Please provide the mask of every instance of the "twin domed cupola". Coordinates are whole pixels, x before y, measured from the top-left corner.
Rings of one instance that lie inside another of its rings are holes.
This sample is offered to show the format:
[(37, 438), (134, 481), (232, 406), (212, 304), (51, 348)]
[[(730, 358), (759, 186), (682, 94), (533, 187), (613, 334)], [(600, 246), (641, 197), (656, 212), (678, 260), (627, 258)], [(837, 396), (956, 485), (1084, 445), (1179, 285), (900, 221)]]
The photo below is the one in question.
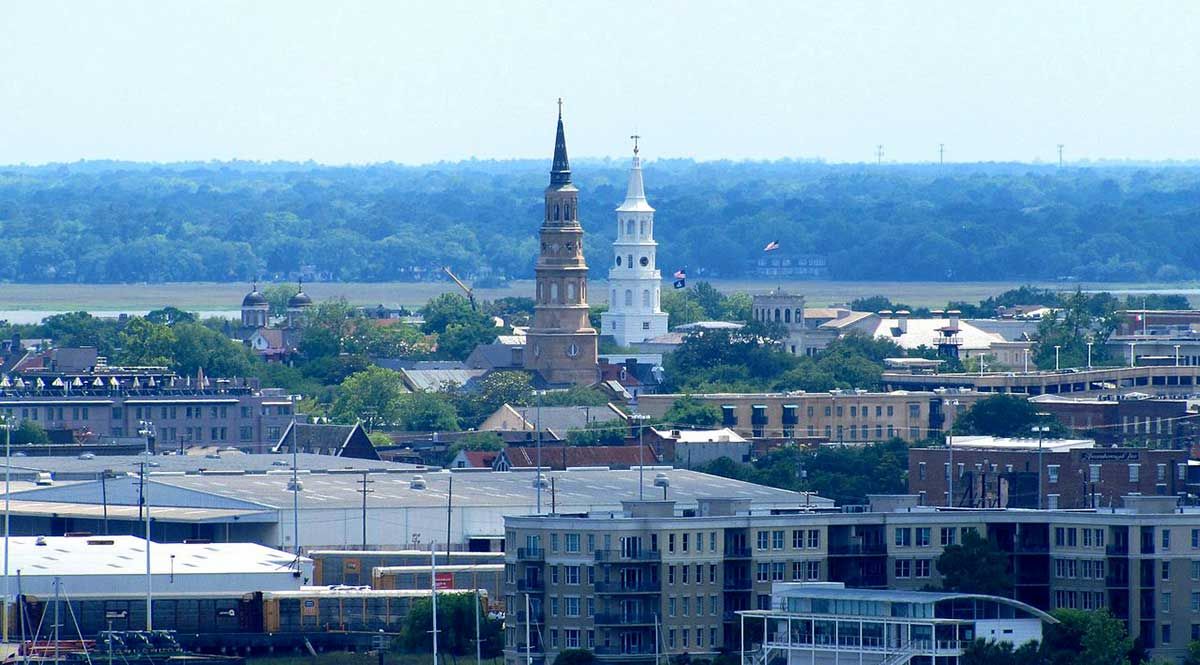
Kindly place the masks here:
[[(243, 297), (241, 308), (241, 318), (242, 326), (246, 328), (260, 328), (267, 327), (270, 323), (270, 301), (258, 290), (256, 281), (252, 286), (252, 290)], [(303, 289), (302, 281), (297, 284), (297, 292), (288, 298), (287, 305), (287, 325), (292, 328), (298, 325), (301, 317), (307, 309), (314, 305), (314, 301)]]

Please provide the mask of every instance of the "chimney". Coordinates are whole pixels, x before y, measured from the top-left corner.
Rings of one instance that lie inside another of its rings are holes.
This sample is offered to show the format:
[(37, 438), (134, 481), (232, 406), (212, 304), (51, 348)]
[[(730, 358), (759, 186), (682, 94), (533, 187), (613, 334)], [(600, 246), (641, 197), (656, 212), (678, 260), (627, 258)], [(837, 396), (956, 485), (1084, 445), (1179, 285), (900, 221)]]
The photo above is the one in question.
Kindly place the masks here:
[(898, 310), (896, 313), (897, 327), (901, 334), (907, 334), (908, 318), (911, 313), (907, 310)]
[(949, 319), (949, 327), (955, 330), (959, 330), (959, 320), (962, 313), (958, 310), (950, 310), (946, 313)]

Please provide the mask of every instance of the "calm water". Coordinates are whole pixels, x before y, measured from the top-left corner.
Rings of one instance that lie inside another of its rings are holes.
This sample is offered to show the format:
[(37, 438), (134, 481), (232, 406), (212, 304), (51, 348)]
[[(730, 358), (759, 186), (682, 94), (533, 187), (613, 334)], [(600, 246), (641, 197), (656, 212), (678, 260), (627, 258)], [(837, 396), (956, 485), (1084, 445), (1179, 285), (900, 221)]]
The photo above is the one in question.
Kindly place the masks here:
[[(66, 311), (28, 310), (0, 310), (0, 320), (6, 321), (12, 324), (37, 324), (47, 317), (57, 314), (66, 313)], [(123, 314), (134, 316), (143, 316), (151, 310), (98, 310), (89, 312), (94, 316), (104, 318), (116, 318)], [(215, 318), (236, 319), (240, 318), (240, 310), (213, 310), (197, 312), (201, 318)]]

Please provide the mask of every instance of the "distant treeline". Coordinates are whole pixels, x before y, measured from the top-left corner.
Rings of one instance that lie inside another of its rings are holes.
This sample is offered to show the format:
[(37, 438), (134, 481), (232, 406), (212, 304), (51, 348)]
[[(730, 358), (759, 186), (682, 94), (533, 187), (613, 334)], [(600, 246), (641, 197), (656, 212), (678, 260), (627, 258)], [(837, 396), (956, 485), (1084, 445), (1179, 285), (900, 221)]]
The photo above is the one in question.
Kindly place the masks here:
[[(548, 162), (527, 160), (406, 166), (324, 167), (311, 164), (206, 163), (159, 165), (96, 162), (37, 167), (0, 167), (0, 280), (32, 282), (135, 282), (248, 280), (257, 275), (282, 275), (307, 265), (345, 281), (430, 279), (442, 264), (482, 283), (531, 277)], [(778, 239), (785, 252), (827, 256), (831, 279), (850, 280), (1045, 280), (1066, 277), (1097, 281), (1172, 281), (1200, 277), (1200, 167), (1121, 165), (1062, 169), (1026, 164), (871, 166), (789, 161), (736, 163), (663, 160), (646, 165), (648, 196), (656, 208), (660, 266), (667, 275), (683, 266), (694, 277), (746, 277), (767, 242)], [(607, 273), (615, 227), (613, 210), (623, 198), (629, 165), (623, 160), (577, 160), (573, 165), (587, 238), (586, 255), (595, 275)]]

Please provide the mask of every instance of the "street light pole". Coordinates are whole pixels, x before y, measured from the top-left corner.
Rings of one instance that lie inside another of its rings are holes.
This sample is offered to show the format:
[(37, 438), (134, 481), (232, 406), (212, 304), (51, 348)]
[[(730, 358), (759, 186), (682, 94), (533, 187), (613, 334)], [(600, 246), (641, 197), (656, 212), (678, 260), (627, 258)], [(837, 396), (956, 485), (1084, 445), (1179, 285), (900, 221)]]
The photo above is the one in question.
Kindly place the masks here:
[(1061, 345), (1054, 345), (1055, 353), (1055, 370), (1058, 371), (1060, 370), (1060, 353)]
[(1089, 341), (1086, 343), (1087, 349), (1087, 368), (1090, 369), (1092, 368), (1092, 350), (1094, 343), (1093, 341)]
[(1043, 456), (1043, 446), (1044, 434), (1049, 431), (1049, 427), (1044, 425), (1037, 425), (1032, 428), (1033, 431), (1038, 433), (1038, 476), (1037, 507), (1039, 510), (1043, 508), (1043, 475), (1044, 471)]
[(1129, 363), (1130, 368), (1135, 367), (1135, 356), (1134, 352), (1135, 342), (1129, 342)]
[(1180, 351), (1181, 345), (1175, 343), (1174, 347), (1175, 354), (1175, 366), (1178, 367), (1180, 366)]
[[(955, 471), (952, 440), (952, 429), (947, 429), (947, 444), (949, 456), (948, 488), (947, 507), (953, 507), (954, 503), (954, 481)], [(955, 399), (948, 404), (954, 408), (956, 412), (960, 404), (959, 400)]]

